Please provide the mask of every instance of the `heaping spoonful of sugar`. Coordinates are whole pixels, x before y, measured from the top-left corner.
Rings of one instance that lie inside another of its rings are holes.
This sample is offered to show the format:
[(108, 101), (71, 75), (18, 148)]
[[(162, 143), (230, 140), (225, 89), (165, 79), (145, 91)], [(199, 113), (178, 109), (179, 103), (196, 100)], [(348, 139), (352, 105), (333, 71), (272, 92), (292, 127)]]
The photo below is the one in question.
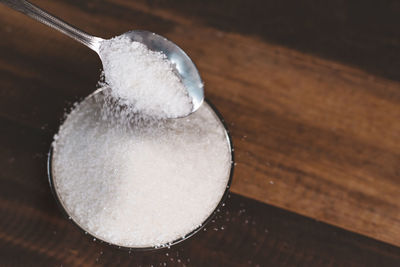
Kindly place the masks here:
[(25, 0), (0, 0), (3, 3), (49, 26), (54, 28), (87, 46), (99, 55), (103, 63), (105, 83), (111, 88), (111, 95), (122, 105), (131, 107), (133, 112), (161, 118), (171, 118), (184, 117), (197, 110), (204, 100), (204, 92), (202, 80), (197, 69), (192, 61), (185, 52), (174, 43), (159, 35), (146, 31), (129, 31), (117, 37), (107, 40), (92, 36), (64, 22)]

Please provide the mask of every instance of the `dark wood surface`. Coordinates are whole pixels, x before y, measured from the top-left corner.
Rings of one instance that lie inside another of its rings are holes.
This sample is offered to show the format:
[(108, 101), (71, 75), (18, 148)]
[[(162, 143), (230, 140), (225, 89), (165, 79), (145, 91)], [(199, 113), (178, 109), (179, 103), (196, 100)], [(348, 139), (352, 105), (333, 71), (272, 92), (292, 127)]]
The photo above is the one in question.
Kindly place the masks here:
[(0, 169), (0, 265), (74, 266), (85, 265), (163, 265), (165, 261), (170, 266), (244, 266), (400, 266), (400, 102), (400, 6), (397, 1), (381, 1), (375, 3), (335, 1), (326, 5), (315, 1), (226, 1), (112, 1), (35, 1), (33, 2), (92, 34), (108, 38), (131, 29), (146, 29), (167, 36), (188, 52), (198, 66), (206, 85), (206, 94), (224, 116), (232, 132), (237, 162), (231, 196), (216, 220), (207, 226), (207, 230), (170, 249), (132, 254), (94, 242), (80, 232), (58, 212), (47, 183), (46, 170), (46, 153), (66, 108), (73, 102), (91, 93), (95, 88), (101, 65), (96, 55), (87, 48), (48, 28), (0, 4), (0, 114), (1, 136)]
[(206, 231), (202, 231), (191, 238), (171, 248), (154, 251), (129, 253), (94, 241), (80, 231), (61, 214), (50, 192), (46, 177), (46, 166), (45, 162), (50, 139), (49, 131), (45, 129), (36, 129), (2, 118), (0, 122), (3, 128), (0, 136), (2, 172), (0, 183), (0, 266), (27, 266), (31, 265), (44, 266), (80, 266), (85, 265), (114, 266), (118, 263), (124, 266), (163, 266), (165, 262), (169, 266), (350, 266), (397, 266), (400, 261), (400, 248), (383, 243), (265, 204), (231, 193), (215, 220), (206, 226)]

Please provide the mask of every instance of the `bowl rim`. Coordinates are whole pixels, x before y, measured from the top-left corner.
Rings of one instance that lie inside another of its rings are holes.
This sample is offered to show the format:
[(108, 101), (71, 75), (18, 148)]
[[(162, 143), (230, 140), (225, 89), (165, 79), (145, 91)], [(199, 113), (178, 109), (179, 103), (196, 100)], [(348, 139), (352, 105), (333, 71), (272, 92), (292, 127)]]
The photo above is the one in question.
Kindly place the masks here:
[[(100, 238), (85, 229), (69, 215), (58, 195), (55, 186), (52, 171), (52, 161), (54, 141), (50, 146), (47, 159), (47, 173), (50, 189), (59, 209), (63, 215), (67, 219), (84, 234), (92, 239), (96, 242), (104, 243), (112, 247), (133, 252), (138, 251), (147, 251), (158, 250), (171, 247), (188, 239), (193, 236), (205, 227), (216, 215), (221, 209), (229, 194), (233, 176), (235, 162), (234, 157), (234, 148), (232, 139), (230, 132), (224, 119), (220, 112), (216, 108), (207, 98), (205, 101), (209, 106), (220, 121), (224, 128), (231, 154), (231, 164), (228, 182), (227, 183), (226, 188), (219, 202), (209, 216), (197, 227), (183, 237), (181, 237), (171, 242), (158, 246), (136, 247), (130, 247), (111, 243)], [(79, 102), (91, 97), (98, 92), (97, 90)], [(64, 122), (63, 120), (60, 125)], [(63, 119), (65, 120), (67, 116)]]

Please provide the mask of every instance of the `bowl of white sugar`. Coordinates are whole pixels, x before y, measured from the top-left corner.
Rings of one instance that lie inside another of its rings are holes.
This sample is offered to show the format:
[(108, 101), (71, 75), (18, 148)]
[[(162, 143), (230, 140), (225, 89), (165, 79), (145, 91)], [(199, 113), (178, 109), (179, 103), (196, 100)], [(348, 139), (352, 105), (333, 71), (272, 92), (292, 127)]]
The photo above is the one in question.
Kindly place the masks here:
[(233, 151), (230, 137), (221, 117), (207, 101), (195, 112), (186, 117), (175, 119), (148, 120), (133, 116), (126, 120), (120, 120), (122, 111), (108, 108), (107, 94), (103, 90), (94, 93), (73, 107), (61, 126), (53, 142), (48, 161), (48, 171), (50, 184), (54, 195), (62, 211), (81, 229), (95, 239), (123, 248), (143, 250), (170, 246), (186, 239), (201, 229), (214, 215), (226, 196), (232, 179), (233, 163)]

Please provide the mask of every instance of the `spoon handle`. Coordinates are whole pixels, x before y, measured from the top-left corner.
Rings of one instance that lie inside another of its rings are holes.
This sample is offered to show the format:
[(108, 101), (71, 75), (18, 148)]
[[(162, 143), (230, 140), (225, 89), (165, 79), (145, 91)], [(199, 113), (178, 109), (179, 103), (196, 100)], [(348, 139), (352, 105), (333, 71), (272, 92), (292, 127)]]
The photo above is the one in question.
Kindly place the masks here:
[(104, 40), (100, 38), (92, 36), (74, 27), (50, 14), (29, 2), (25, 0), (0, 0), (0, 2), (20, 12), (25, 14), (34, 19), (55, 29), (80, 42), (88, 47), (98, 53), (99, 49), (100, 42)]

